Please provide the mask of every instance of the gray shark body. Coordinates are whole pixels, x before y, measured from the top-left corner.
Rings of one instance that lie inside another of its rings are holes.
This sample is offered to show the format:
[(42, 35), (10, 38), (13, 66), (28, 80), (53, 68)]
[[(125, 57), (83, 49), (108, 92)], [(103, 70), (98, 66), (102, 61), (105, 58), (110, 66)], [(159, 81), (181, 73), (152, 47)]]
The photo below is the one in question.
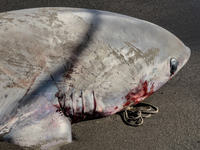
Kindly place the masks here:
[[(94, 118), (108, 116), (140, 102), (149, 96), (157, 90), (177, 73), (187, 61), (190, 55), (190, 50), (179, 39), (169, 32), (162, 28), (151, 23), (134, 18), (118, 14), (108, 12), (93, 10), (70, 8), (38, 8), (36, 9), (31, 9), (8, 12), (0, 14), (0, 109), (0, 133), (4, 142), (11, 142), (23, 146), (34, 146), (44, 149), (55, 148), (72, 141), (71, 132), (71, 123)], [(178, 61), (173, 65), (174, 60)]]

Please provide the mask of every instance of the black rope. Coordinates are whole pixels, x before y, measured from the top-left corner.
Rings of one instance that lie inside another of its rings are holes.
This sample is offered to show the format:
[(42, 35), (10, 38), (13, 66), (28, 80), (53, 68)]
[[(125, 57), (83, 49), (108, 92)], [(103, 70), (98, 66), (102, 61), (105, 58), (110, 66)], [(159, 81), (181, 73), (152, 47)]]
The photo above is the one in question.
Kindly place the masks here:
[(142, 125), (144, 120), (143, 118), (150, 117), (152, 113), (153, 114), (158, 113), (158, 108), (152, 105), (143, 103), (139, 103), (139, 104), (127, 108), (122, 112), (122, 116), (125, 123), (132, 126), (138, 126)]

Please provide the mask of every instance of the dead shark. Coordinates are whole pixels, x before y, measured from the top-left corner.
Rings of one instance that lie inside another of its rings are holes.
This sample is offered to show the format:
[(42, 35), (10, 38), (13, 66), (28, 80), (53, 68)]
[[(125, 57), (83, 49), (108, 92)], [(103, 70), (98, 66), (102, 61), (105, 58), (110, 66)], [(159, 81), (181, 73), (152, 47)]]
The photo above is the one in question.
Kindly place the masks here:
[(19, 145), (44, 149), (55, 149), (64, 144), (72, 142), (71, 129), (71, 123), (94, 118), (109, 116), (139, 103), (156, 91), (176, 74), (183, 67), (190, 57), (190, 49), (186, 46), (175, 36), (166, 30), (154, 24), (124, 15), (109, 12), (94, 10), (74, 8), (37, 8), (7, 12), (0, 14), (0, 111), (0, 133), (2, 136), (2, 141), (9, 142)]

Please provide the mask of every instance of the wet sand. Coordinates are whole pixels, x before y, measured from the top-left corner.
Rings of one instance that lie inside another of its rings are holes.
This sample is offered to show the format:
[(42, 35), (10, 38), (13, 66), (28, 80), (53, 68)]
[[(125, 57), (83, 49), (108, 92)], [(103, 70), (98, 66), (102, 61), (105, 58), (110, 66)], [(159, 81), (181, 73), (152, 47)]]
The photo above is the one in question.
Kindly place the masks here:
[[(40, 7), (74, 7), (94, 9), (110, 11), (127, 15), (149, 21), (163, 27), (173, 33), (187, 45), (192, 51), (190, 60), (176, 76), (160, 89), (147, 99), (144, 102), (153, 104), (159, 107), (159, 113), (154, 115), (150, 118), (145, 119), (143, 125), (139, 127), (131, 127), (123, 123), (119, 115), (115, 115), (105, 118), (77, 123), (72, 125), (72, 129), (74, 142), (70, 144), (61, 146), (61, 149), (72, 150), (76, 149), (83, 150), (100, 150), (104, 149), (109, 150), (132, 150), (130, 149), (139, 150), (187, 150), (196, 150), (200, 149), (200, 0), (145, 0), (141, 1), (137, 0), (103, 0), (99, 1), (89, 0), (85, 1), (77, 0), (44, 0), (16, 0), (0, 0), (0, 12), (29, 8)], [(10, 149), (17, 150), (23, 149), (21, 147), (6, 143), (0, 143), (0, 150), (6, 150)]]

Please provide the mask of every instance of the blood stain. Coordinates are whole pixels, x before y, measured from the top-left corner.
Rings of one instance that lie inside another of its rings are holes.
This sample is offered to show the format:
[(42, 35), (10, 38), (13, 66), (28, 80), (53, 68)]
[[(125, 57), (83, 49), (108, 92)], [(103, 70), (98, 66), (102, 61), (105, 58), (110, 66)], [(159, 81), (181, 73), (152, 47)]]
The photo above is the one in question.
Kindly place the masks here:
[(136, 104), (140, 102), (140, 98), (144, 98), (148, 97), (155, 92), (153, 91), (154, 87), (154, 84), (151, 85), (149, 93), (148, 90), (148, 82), (146, 81), (142, 83), (142, 87), (141, 88), (137, 87), (131, 90), (125, 97), (127, 100), (127, 101), (123, 106), (124, 108), (130, 105), (131, 103)]

